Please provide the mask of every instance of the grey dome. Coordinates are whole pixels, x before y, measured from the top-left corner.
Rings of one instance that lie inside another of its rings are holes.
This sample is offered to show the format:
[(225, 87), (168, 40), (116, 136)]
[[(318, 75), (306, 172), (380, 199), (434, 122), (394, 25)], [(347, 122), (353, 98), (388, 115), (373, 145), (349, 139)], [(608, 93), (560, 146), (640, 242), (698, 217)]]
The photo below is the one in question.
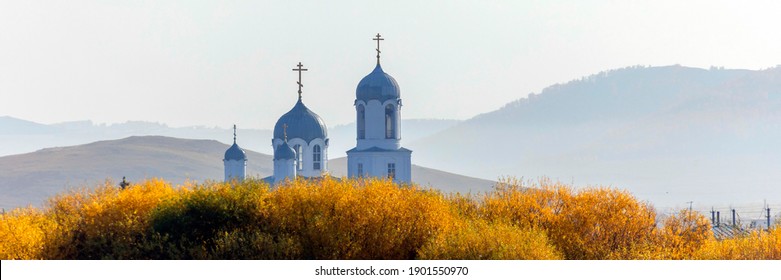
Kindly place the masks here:
[(281, 116), (275, 125), (273, 134), (275, 139), (284, 139), (284, 132), (283, 125), (287, 124), (287, 139), (301, 138), (308, 143), (315, 139), (320, 138), (324, 140), (327, 138), (327, 131), (326, 126), (320, 117), (305, 106), (300, 99), (290, 111)]
[(286, 143), (288, 142), (284, 142), (278, 146), (274, 151), (274, 160), (281, 159), (295, 159), (295, 151)]
[(224, 156), (224, 160), (239, 160), (237, 161), (247, 160), (247, 158), (245, 152), (234, 142), (232, 146), (226, 151)]
[(358, 85), (356, 91), (356, 99), (367, 102), (370, 100), (378, 100), (381, 102), (388, 100), (400, 98), (400, 92), (398, 84), (394, 78), (383, 71), (379, 63), (377, 63), (375, 69), (361, 80)]

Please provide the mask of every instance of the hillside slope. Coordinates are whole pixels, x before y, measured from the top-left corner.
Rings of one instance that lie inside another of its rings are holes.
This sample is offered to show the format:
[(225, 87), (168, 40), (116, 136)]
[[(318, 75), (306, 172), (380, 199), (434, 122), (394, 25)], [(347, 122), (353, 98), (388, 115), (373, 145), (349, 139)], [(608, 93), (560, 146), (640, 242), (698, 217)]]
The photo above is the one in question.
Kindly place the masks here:
[[(72, 187), (93, 186), (108, 179), (119, 181), (124, 175), (130, 180), (157, 177), (180, 183), (188, 179), (199, 180), (210, 178), (221, 178), (223, 174), (222, 157), (228, 146), (213, 140), (189, 140), (155, 136), (144, 136), (107, 141), (102, 141), (76, 146), (43, 149), (32, 153), (0, 157), (0, 207), (6, 209), (30, 203), (38, 205), (47, 198)], [(272, 160), (269, 156), (248, 151), (248, 157), (256, 159), (249, 163), (248, 170), (261, 175), (272, 174), (267, 164), (260, 163)]]
[(718, 203), (762, 203), (763, 199), (781, 196), (781, 189), (777, 182), (781, 181), (781, 116), (781, 67), (758, 71), (714, 69), (709, 70), (676, 66), (661, 67), (633, 67), (605, 72), (564, 84), (551, 86), (541, 92), (508, 104), (501, 109), (480, 115), (430, 137), (407, 145), (417, 152), (417, 163), (426, 165), (436, 163), (442, 168), (463, 174), (478, 177), (507, 175), (530, 178), (545, 176), (579, 185), (594, 184), (608, 184), (628, 189), (643, 199), (648, 199), (661, 206), (684, 206), (687, 201), (696, 201), (705, 208)]
[[(102, 141), (76, 146), (43, 149), (32, 153), (0, 157), (0, 208), (8, 209), (29, 204), (39, 205), (48, 198), (71, 188), (91, 187), (110, 178), (115, 184), (125, 176), (131, 181), (136, 181), (146, 178), (159, 177), (176, 184), (191, 180), (201, 181), (209, 179), (220, 180), (224, 177), (222, 158), (228, 145), (212, 140), (194, 140), (155, 136), (135, 136), (118, 140)], [(413, 166), (413, 180), (447, 191), (474, 192), (490, 190), (493, 182), (440, 171), (418, 166)], [(263, 177), (271, 175), (273, 171), (272, 156), (247, 150), (248, 163), (247, 172), (250, 176)], [(342, 158), (328, 161), (335, 176), (346, 175), (346, 159)]]

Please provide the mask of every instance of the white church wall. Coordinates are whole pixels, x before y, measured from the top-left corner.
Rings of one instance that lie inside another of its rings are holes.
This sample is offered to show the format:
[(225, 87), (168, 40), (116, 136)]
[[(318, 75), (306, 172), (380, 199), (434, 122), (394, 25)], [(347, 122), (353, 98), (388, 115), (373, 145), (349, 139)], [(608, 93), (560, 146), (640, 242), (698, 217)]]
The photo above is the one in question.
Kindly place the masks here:
[[(378, 100), (370, 100), (369, 102), (359, 101), (356, 102), (356, 106), (359, 104), (364, 105), (366, 110), (366, 119), (365, 123), (366, 135), (365, 139), (357, 139), (357, 148), (360, 150), (364, 150), (372, 147), (376, 147), (393, 150), (400, 148), (400, 137), (401, 133), (400, 126), (400, 106), (398, 106), (399, 100), (389, 100), (382, 103)], [(395, 139), (385, 139), (385, 107), (389, 104), (394, 105), (396, 137)]]
[[(366, 176), (382, 178), (387, 178), (388, 174), (388, 163), (394, 163), (396, 170), (394, 181), (398, 182), (407, 183), (411, 182), (411, 171), (410, 154), (403, 151), (386, 151), (382, 152), (353, 152), (348, 155), (348, 177), (359, 177)], [(363, 174), (358, 174), (358, 164), (363, 164)]]
[(295, 160), (291, 159), (279, 159), (274, 161), (274, 175), (273, 173), (274, 181), (274, 185), (287, 179), (293, 179), (296, 175)]
[(230, 181), (234, 179), (241, 181), (245, 178), (247, 162), (246, 160), (224, 160), (224, 169), (225, 181)]

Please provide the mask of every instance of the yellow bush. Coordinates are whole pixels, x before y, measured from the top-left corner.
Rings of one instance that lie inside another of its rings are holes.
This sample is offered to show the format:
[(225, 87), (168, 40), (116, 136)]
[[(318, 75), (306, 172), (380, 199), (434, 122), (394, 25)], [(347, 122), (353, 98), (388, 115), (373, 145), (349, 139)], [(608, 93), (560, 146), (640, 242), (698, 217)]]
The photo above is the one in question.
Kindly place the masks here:
[(56, 223), (57, 228), (52, 230), (56, 233), (56, 237), (51, 240), (43, 253), (43, 257), (49, 259), (82, 259), (123, 258), (132, 257), (133, 248), (142, 238), (149, 226), (149, 216), (152, 210), (161, 202), (174, 196), (177, 192), (167, 183), (158, 179), (151, 179), (138, 184), (132, 184), (123, 190), (108, 183), (91, 191), (82, 190), (57, 197), (50, 201), (47, 213)]
[(123, 190), (106, 184), (90, 191), (82, 190), (55, 197), (41, 210), (30, 208), (17, 209), (0, 215), (0, 258), (7, 259), (416, 259), (781, 259), (781, 231), (777, 227), (768, 232), (756, 232), (720, 241), (714, 239), (706, 218), (699, 214), (683, 211), (666, 219), (662, 228), (656, 227), (654, 211), (650, 205), (638, 201), (627, 192), (605, 188), (572, 189), (568, 186), (543, 179), (533, 183), (505, 179), (493, 192), (477, 196), (449, 195), (377, 179), (334, 179), (326, 176), (322, 179), (289, 181), (272, 189), (264, 182), (251, 179), (240, 182), (192, 184), (174, 188), (164, 181), (154, 179), (134, 184)]
[(569, 186), (543, 179), (534, 184), (527, 184), (514, 180), (505, 181), (498, 185), (495, 192), (485, 195), (483, 203), (483, 214), (488, 220), (505, 222), (524, 228), (538, 228), (544, 230), (554, 245), (568, 259), (610, 259), (629, 258), (644, 247), (646, 243), (652, 242), (655, 225), (655, 213), (650, 205), (639, 202), (627, 192), (606, 188), (589, 188), (573, 191)]
[(562, 259), (561, 254), (551, 246), (544, 232), (540, 230), (530, 229), (521, 229), (510, 225), (499, 223), (488, 224), (485, 220), (461, 222), (456, 228), (443, 232), (419, 250), (419, 259), (455, 259), (478, 260), (517, 260)]
[(52, 228), (52, 222), (40, 211), (34, 208), (19, 208), (0, 216), (0, 259), (39, 259), (48, 235), (51, 234), (48, 229)]
[(416, 251), (432, 236), (452, 223), (452, 217), (446, 200), (437, 192), (419, 190), (414, 187), (400, 187), (390, 181), (373, 179), (359, 180), (337, 180), (327, 177), (319, 181), (297, 180), (281, 186), (273, 191), (268, 202), (268, 219), (276, 232), (289, 234), (297, 237), (303, 248), (303, 259), (412, 259), (416, 257)]
[(663, 227), (658, 230), (656, 242), (652, 246), (648, 247), (647, 252), (642, 258), (655, 259), (692, 259), (694, 253), (707, 243), (715, 241), (713, 235), (710, 223), (706, 217), (699, 213), (694, 211), (690, 211), (685, 209), (674, 215), (667, 217), (663, 222)]
[(552, 227), (556, 216), (560, 214), (568, 198), (572, 197), (572, 192), (570, 188), (561, 184), (555, 184), (544, 178), (536, 183), (528, 184), (516, 179), (505, 179), (498, 183), (493, 192), (485, 194), (482, 200), (481, 215), (492, 221), (500, 221), (523, 227), (541, 227), (546, 229)]
[(769, 231), (753, 231), (744, 236), (740, 236), (719, 241), (710, 240), (703, 245), (696, 253), (694, 257), (700, 259), (735, 260), (781, 260), (781, 227), (776, 226)]

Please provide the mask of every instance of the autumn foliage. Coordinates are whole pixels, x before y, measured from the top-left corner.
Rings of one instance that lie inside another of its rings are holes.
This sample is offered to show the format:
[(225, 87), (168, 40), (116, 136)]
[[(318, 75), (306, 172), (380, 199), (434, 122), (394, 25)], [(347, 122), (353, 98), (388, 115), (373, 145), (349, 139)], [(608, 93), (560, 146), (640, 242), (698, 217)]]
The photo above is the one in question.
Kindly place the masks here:
[(52, 198), (44, 209), (22, 208), (0, 215), (0, 259), (777, 259), (781, 258), (781, 231), (777, 227), (767, 232), (756, 232), (726, 240), (715, 240), (707, 219), (698, 213), (683, 211), (659, 222), (651, 205), (639, 201), (627, 192), (608, 188), (576, 189), (546, 180), (530, 182), (504, 180), (490, 193), (473, 195), (443, 194), (438, 191), (373, 179), (337, 179), (327, 177), (316, 180), (294, 180), (272, 188), (262, 181), (192, 183), (174, 187), (161, 180), (152, 179), (121, 189), (107, 183), (90, 190), (75, 191)]

